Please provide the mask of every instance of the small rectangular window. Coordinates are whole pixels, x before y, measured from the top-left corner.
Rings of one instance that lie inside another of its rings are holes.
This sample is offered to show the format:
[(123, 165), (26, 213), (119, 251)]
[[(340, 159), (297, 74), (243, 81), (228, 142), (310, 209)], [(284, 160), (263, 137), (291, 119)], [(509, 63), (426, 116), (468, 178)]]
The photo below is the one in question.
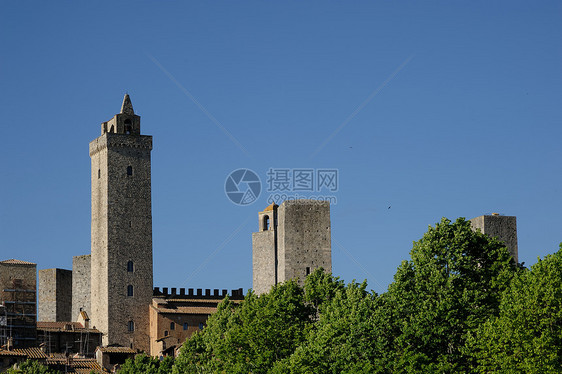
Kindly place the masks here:
[(101, 169), (98, 169), (98, 179), (100, 179), (101, 175)]
[(188, 330), (188, 323), (187, 322), (183, 324), (183, 330)]
[(172, 322), (170, 324), (170, 330), (175, 330), (175, 324), (176, 323)]
[(306, 267), (306, 275), (308, 276), (310, 273), (310, 267)]
[(132, 176), (133, 175), (133, 171), (132, 166), (128, 166), (127, 169), (127, 174), (128, 176)]
[(128, 285), (127, 288), (127, 295), (128, 297), (132, 297), (133, 295), (133, 287), (132, 285)]

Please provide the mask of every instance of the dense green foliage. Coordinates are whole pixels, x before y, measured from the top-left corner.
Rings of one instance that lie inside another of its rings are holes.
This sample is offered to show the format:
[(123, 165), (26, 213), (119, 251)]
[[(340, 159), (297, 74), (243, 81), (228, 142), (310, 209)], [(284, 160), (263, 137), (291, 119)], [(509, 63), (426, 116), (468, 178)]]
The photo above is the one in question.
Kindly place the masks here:
[(27, 360), (16, 366), (19, 368), (9, 368), (7, 371), (8, 374), (60, 374), (60, 372), (56, 370), (50, 369), (48, 367), (41, 364), (36, 361), (32, 360)]
[(562, 244), (560, 249), (557, 253), (548, 256), (531, 267), (529, 271), (522, 272), (512, 282), (509, 288), (502, 297), (499, 316), (492, 318), (478, 330), (476, 337), (473, 342), (474, 355), (477, 359), (478, 371), (485, 373), (498, 371), (509, 372), (544, 373), (562, 372)]
[(127, 359), (125, 363), (121, 367), (119, 371), (120, 374), (134, 374), (138, 373), (153, 374), (163, 374), (170, 373), (172, 369), (173, 361), (172, 357), (167, 357), (160, 361), (159, 359), (149, 356), (142, 354), (138, 354), (140, 355), (136, 355), (134, 359)]
[[(513, 262), (506, 248), (499, 242), (471, 229), (470, 222), (460, 219), (454, 222), (444, 219), (414, 243), (410, 259), (399, 266), (393, 282), (386, 293), (380, 295), (368, 290), (365, 282), (347, 284), (320, 269), (308, 276), (302, 288), (292, 281), (273, 287), (269, 293), (258, 296), (250, 292), (238, 306), (227, 297), (209, 319), (206, 328), (184, 343), (172, 369), (173, 373), (423, 373), (562, 372), (562, 248), (555, 254), (548, 256), (528, 270)], [(138, 357), (124, 366), (120, 373), (133, 372), (163, 373), (170, 370), (170, 363), (157, 365), (154, 359)]]

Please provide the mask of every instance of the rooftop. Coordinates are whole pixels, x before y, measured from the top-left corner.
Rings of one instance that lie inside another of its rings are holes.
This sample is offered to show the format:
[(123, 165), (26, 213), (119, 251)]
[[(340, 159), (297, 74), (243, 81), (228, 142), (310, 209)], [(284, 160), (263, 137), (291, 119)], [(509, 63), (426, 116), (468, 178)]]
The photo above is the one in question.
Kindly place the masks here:
[(27, 265), (36, 265), (36, 263), (20, 260), (14, 259), (10, 259), (8, 260), (0, 261), (0, 263), (5, 264), (10, 264)]

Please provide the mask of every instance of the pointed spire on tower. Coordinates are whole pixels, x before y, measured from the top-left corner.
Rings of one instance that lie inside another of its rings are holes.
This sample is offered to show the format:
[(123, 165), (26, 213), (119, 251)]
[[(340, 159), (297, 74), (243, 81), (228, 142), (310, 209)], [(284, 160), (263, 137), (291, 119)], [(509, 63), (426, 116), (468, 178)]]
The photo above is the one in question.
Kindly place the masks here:
[(134, 114), (134, 112), (131, 100), (128, 94), (125, 94), (122, 105), (120, 114), (121, 113), (126, 114)]

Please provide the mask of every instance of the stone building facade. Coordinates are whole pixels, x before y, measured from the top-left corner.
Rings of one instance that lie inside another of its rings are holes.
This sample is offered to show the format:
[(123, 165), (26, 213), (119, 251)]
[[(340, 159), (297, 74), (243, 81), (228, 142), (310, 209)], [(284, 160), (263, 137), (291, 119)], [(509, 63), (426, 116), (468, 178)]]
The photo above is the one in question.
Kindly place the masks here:
[(259, 231), (252, 234), (253, 258), (253, 290), (259, 294), (269, 291), (273, 285), (292, 279), (297, 279), (300, 284), (304, 284), (304, 280), (314, 269), (322, 267), (328, 272), (332, 271), (331, 254), (331, 236), (330, 207), (329, 202), (312, 200), (296, 200), (294, 201), (285, 201), (279, 206), (272, 204), (258, 214), (259, 222)]
[(151, 161), (152, 137), (140, 134), (140, 117), (134, 113), (129, 96), (125, 95), (120, 113), (101, 125), (101, 136), (90, 143), (91, 170), (91, 301), (90, 319), (92, 324), (103, 333), (103, 345), (116, 344), (146, 351), (149, 351), (149, 328), (148, 309), (152, 299), (153, 283), (151, 191)]
[(43, 269), (38, 271), (38, 320), (48, 322), (71, 321), (72, 317), (72, 271), (64, 269), (55, 268), (53, 269)]
[(36, 311), (36, 293), (37, 289), (36, 272), (36, 263), (12, 259), (10, 260), (0, 261), (0, 302), (3, 306), (2, 315), (0, 315), (0, 345), (8, 345), (14, 348), (24, 348), (36, 346), (36, 324), (37, 320)]
[(481, 232), (491, 237), (496, 237), (500, 240), (503, 241), (513, 257), (514, 261), (518, 263), (518, 252), (517, 231), (516, 216), (505, 216), (494, 213), (491, 215), (483, 215), (470, 220), (472, 226), (474, 230), (480, 229)]
[[(178, 293), (176, 288), (172, 288), (169, 293), (166, 287), (161, 291), (155, 287), (154, 296), (150, 309), (150, 337), (151, 345), (150, 352), (152, 356), (173, 355), (178, 347), (195, 332), (203, 329), (209, 316), (215, 312), (219, 303), (228, 295), (228, 291), (206, 289), (204, 293), (202, 289), (195, 290), (191, 288), (187, 290), (180, 288)], [(230, 300), (237, 303), (244, 298), (243, 289), (233, 290), (229, 295)]]
[(72, 285), (72, 307), (71, 318), (67, 321), (76, 321), (79, 317), (81, 311), (86, 311), (89, 313), (91, 310), (90, 296), (91, 298), (91, 273), (90, 269), (91, 255), (73, 256)]

